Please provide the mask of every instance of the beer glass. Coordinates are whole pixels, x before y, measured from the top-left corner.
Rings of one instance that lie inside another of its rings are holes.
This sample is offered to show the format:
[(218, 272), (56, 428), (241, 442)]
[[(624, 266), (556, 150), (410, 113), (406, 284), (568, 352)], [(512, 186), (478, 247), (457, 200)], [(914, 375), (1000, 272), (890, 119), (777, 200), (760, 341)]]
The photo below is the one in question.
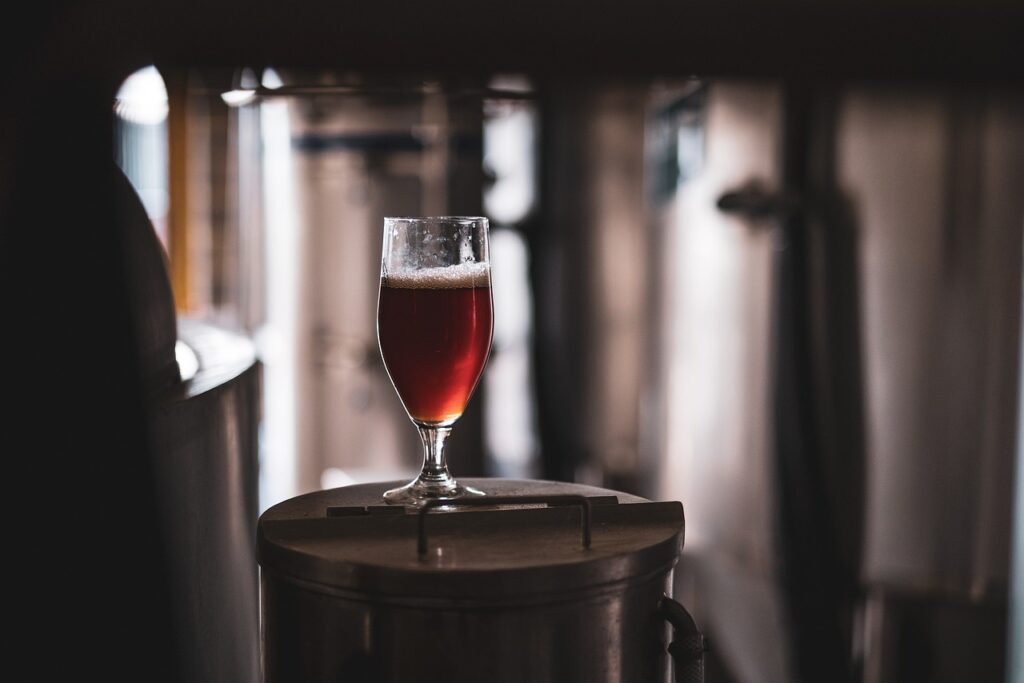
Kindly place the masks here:
[(411, 420), (418, 429), (423, 445), (423, 466), (418, 476), (405, 486), (387, 491), (384, 496), (387, 503), (417, 506), (431, 499), (449, 499), (483, 493), (458, 483), (449, 472), (443, 450), (455, 422), (461, 416), (479, 380), (491, 346), (493, 325), (487, 218), (474, 217), (385, 218), (377, 324), (380, 349), (389, 376)]

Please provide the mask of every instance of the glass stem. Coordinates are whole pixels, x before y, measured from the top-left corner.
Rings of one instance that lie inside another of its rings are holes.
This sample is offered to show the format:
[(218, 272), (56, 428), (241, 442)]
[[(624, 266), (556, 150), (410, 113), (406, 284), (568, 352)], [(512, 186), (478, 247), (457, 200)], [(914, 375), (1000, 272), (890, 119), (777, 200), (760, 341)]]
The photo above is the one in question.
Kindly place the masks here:
[(445, 444), (451, 432), (451, 427), (427, 427), (419, 426), (419, 432), (424, 446), (424, 459), (420, 479), (430, 482), (446, 481), (451, 479), (446, 463), (444, 451)]

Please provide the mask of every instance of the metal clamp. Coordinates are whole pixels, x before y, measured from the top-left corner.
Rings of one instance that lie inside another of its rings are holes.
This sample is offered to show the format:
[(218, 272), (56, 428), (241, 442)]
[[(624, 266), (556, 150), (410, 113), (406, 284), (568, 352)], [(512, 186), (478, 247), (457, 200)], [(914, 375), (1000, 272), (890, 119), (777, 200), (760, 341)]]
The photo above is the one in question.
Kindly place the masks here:
[(591, 529), (592, 525), (591, 502), (587, 497), (580, 495), (557, 495), (547, 496), (539, 495), (537, 496), (487, 496), (446, 500), (442, 499), (433, 499), (426, 502), (418, 511), (418, 541), (417, 550), (420, 557), (426, 555), (428, 547), (425, 520), (429, 511), (436, 507), (480, 507), (500, 505), (538, 504), (546, 504), (550, 506), (567, 505), (577, 505), (581, 507), (581, 541), (584, 549), (591, 549)]

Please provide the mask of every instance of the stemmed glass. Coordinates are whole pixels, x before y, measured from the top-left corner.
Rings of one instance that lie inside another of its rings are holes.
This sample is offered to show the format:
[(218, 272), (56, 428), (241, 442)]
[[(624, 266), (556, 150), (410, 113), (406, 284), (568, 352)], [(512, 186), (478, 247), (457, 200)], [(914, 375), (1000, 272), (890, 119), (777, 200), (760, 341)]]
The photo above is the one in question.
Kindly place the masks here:
[(383, 496), (388, 503), (418, 506), (432, 499), (451, 499), (467, 495), (483, 495), (481, 491), (459, 484), (447, 469), (444, 448), (453, 426), (463, 412), (479, 380), (491, 346), (493, 324), (488, 247), (488, 219), (479, 217), (431, 217), (427, 218), (385, 218), (378, 312), (378, 340), (387, 372), (409, 416), (418, 429), (423, 443), (423, 466), (418, 476), (405, 486), (387, 491)]

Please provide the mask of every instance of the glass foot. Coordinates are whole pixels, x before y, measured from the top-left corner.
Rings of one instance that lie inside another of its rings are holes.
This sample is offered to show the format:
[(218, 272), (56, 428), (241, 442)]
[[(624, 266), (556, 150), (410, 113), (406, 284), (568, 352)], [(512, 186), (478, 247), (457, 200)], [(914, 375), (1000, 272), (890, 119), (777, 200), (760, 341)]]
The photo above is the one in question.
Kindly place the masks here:
[(450, 500), (470, 496), (482, 496), (486, 493), (472, 487), (460, 484), (453, 477), (442, 478), (434, 481), (425, 479), (421, 476), (404, 486), (386, 491), (383, 496), (386, 503), (414, 507), (420, 507), (428, 500)]

